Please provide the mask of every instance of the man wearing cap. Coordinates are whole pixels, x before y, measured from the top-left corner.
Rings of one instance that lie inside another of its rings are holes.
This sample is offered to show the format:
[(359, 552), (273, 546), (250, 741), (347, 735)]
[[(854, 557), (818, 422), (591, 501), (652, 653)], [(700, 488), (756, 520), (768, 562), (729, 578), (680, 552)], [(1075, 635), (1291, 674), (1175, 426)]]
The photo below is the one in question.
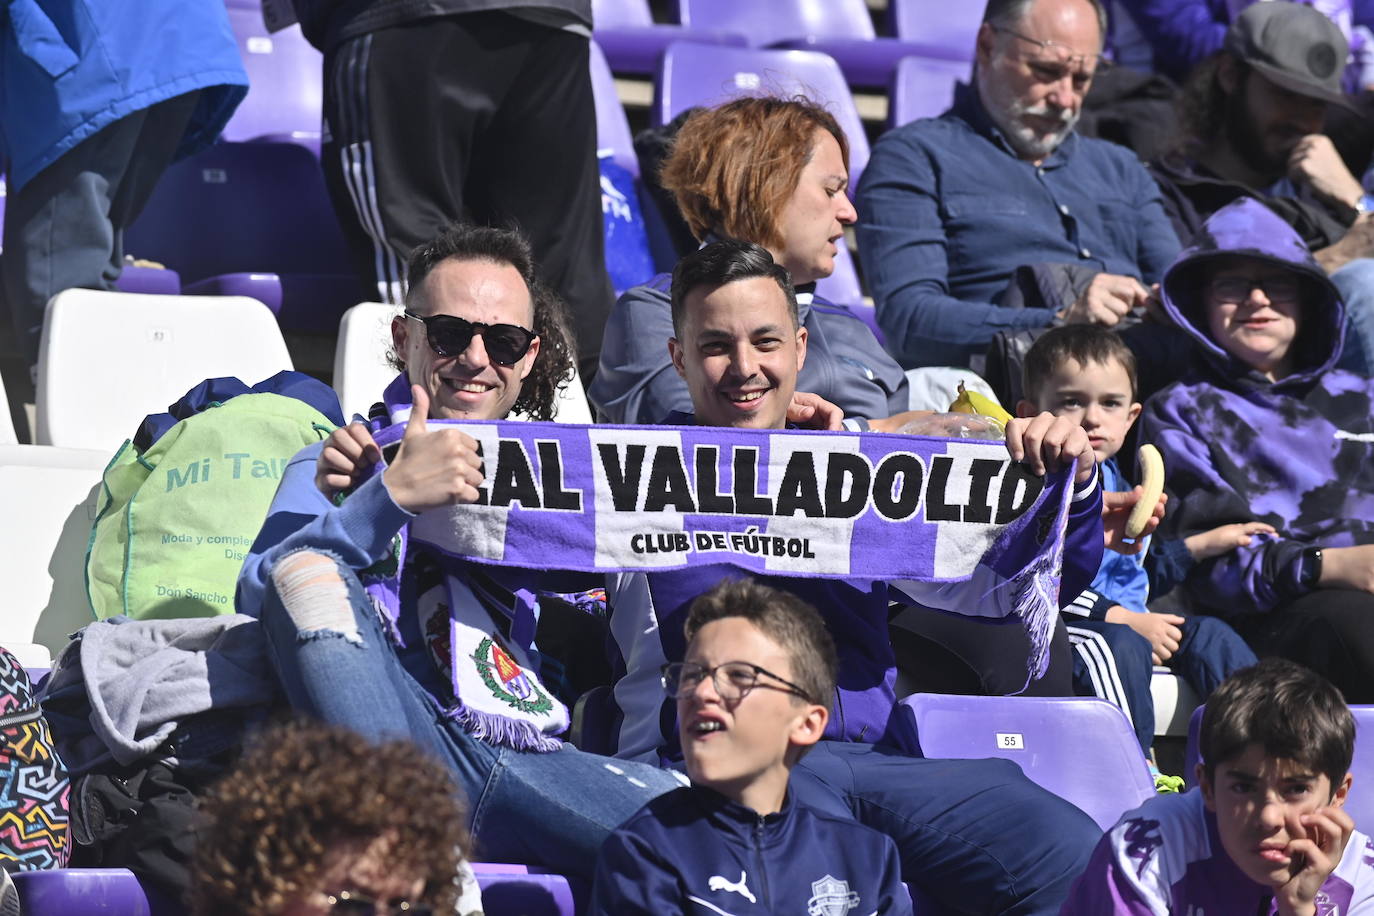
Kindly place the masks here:
[(1211, 213), (1244, 196), (1262, 201), (1292, 225), (1339, 288), (1349, 310), (1346, 347), (1340, 366), (1367, 375), (1374, 355), (1374, 260), (1374, 217), (1367, 214), (1374, 204), (1322, 129), (1328, 105), (1349, 105), (1340, 85), (1349, 47), (1337, 26), (1314, 8), (1284, 0), (1272, 0), (1248, 6), (1229, 27), (1222, 50), (1198, 66), (1185, 86), (1180, 101), (1180, 139), (1176, 149), (1150, 166), (1180, 239), (1191, 240)]
[[(998, 332), (1040, 328), (1059, 321), (1115, 325), (1148, 298), (1148, 289), (1180, 249), (1154, 184), (1130, 150), (1074, 132), (1085, 95), (1100, 67), (1106, 16), (1099, 0), (989, 0), (977, 38), (973, 86), (959, 92), (951, 109), (938, 118), (918, 120), (886, 133), (876, 144), (858, 189), (859, 251), (889, 348), (903, 366), (977, 364)], [(1070, 292), (1041, 300), (1012, 302), (1010, 282), (1023, 266), (1073, 279)]]

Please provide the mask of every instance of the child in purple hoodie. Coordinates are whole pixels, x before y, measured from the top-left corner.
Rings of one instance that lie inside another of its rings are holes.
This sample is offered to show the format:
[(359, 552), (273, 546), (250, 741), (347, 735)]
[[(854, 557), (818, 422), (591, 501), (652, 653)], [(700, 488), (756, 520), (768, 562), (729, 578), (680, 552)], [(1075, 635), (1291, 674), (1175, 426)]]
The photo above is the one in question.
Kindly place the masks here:
[(1197, 765), (1198, 787), (1183, 795), (1160, 795), (1128, 813), (1104, 836), (1061, 910), (1061, 916), (1135, 916), (1252, 914), (1286, 916), (1366, 916), (1374, 912), (1374, 845), (1342, 808), (1352, 782), (1354, 720), (1337, 690), (1319, 675), (1285, 660), (1271, 659), (1237, 673), (1216, 690), (1206, 706), (1200, 736), (1203, 761)]
[(1199, 355), (1190, 374), (1151, 397), (1142, 414), (1142, 437), (1162, 451), (1172, 499), (1158, 536), (1175, 540), (1228, 523), (1256, 520), (1269, 523), (1278, 533), (1257, 535), (1246, 545), (1196, 564), (1184, 582), (1195, 604), (1227, 620), (1260, 656), (1280, 655), (1323, 672), (1352, 703), (1374, 703), (1374, 404), (1374, 380), (1332, 368), (1341, 353), (1344, 308), (1334, 287), (1290, 226), (1259, 202), (1244, 198), (1214, 213), (1196, 240), (1166, 271), (1161, 287), (1164, 310), (1194, 341)]

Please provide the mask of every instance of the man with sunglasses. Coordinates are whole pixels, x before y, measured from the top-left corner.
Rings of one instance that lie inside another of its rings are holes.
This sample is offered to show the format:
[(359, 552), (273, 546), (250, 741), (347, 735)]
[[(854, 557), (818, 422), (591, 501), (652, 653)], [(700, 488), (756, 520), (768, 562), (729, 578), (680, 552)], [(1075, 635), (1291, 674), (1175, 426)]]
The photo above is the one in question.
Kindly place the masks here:
[[(904, 366), (963, 364), (978, 369), (989, 343), (998, 332), (1040, 328), (1058, 322), (1089, 322), (1114, 326), (1149, 298), (1149, 290), (1179, 246), (1152, 180), (1128, 149), (1074, 134), (1086, 93), (1101, 68), (1105, 13), (1099, 0), (990, 0), (978, 35), (973, 87), (959, 87), (953, 107), (939, 118), (919, 120), (886, 133), (876, 144), (858, 190), (858, 249), (888, 343)], [(1068, 280), (1047, 296), (1048, 283), (1030, 283), (1030, 294), (1011, 284), (1020, 267)]]
[[(573, 352), (562, 304), (536, 282), (529, 245), (511, 231), (457, 225), (415, 251), (409, 262), (406, 309), (391, 325), (398, 374), (364, 423), (354, 423), (291, 459), (261, 533), (240, 574), (237, 609), (260, 619), (287, 699), (299, 711), (354, 730), (372, 741), (408, 738), (448, 765), (469, 802), (468, 821), (482, 855), (489, 860), (538, 864), (589, 877), (601, 840), (647, 801), (682, 783), (676, 775), (656, 767), (585, 754), (555, 737), (568, 727), (568, 711), (539, 680), (524, 594), (573, 590), (551, 573), (454, 561), (406, 543), (409, 520), (429, 508), (475, 502), (484, 473), (476, 441), (456, 429), (431, 428), (427, 419), (500, 419), (515, 410), (538, 419), (550, 419), (557, 386), (570, 376)], [(381, 474), (369, 473), (381, 456), (371, 431), (406, 422), (404, 437)]]

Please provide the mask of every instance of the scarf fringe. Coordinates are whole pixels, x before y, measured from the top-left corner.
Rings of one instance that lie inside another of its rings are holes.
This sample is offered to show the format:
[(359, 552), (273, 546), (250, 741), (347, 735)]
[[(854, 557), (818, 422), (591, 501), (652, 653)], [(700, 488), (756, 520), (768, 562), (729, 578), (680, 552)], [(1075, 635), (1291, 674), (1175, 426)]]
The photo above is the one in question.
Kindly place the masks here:
[(446, 715), (456, 722), (475, 738), (516, 750), (543, 753), (554, 752), (562, 749), (563, 743), (560, 739), (545, 735), (530, 723), (497, 714), (482, 712), (461, 704), (446, 711)]

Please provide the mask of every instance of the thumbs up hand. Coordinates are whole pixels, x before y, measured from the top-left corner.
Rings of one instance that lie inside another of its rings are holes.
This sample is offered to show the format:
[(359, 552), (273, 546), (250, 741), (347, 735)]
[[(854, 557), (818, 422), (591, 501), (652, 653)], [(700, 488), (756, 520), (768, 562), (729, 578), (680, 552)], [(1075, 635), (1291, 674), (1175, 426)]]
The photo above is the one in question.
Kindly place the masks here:
[(478, 497), (477, 489), (483, 479), (483, 467), (476, 440), (459, 430), (446, 428), (431, 431), (427, 429), (428, 394), (421, 386), (412, 385), (412, 410), (396, 457), (383, 473), (383, 481), (396, 504), (410, 512), (417, 513), (444, 506), (475, 502)]

